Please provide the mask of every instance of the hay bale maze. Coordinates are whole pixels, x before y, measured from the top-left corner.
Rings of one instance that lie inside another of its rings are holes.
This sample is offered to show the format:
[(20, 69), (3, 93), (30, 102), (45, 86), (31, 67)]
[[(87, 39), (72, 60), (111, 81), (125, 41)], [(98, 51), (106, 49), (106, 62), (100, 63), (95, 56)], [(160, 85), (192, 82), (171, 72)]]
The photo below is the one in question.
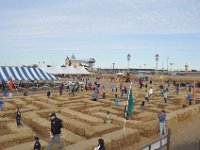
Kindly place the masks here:
[[(56, 112), (58, 118), (62, 119), (63, 123), (62, 136), (61, 135), (62, 141), (63, 149), (70, 150), (92, 150), (98, 143), (98, 138), (101, 137), (104, 139), (107, 150), (118, 150), (125, 149), (138, 142), (139, 142), (142, 137), (149, 137), (157, 135), (159, 127), (158, 115), (162, 109), (165, 109), (167, 116), (167, 123), (168, 127), (172, 126), (174, 122), (179, 122), (199, 113), (200, 111), (200, 104), (196, 104), (195, 106), (189, 106), (185, 98), (187, 89), (181, 88), (181, 93), (177, 96), (175, 93), (175, 87), (170, 87), (169, 101), (165, 103), (162, 96), (160, 95), (159, 86), (154, 84), (153, 88), (154, 92), (149, 101), (145, 103), (144, 113), (141, 109), (141, 102), (142, 98), (145, 94), (146, 88), (140, 89), (135, 82), (133, 85), (134, 107), (134, 112), (130, 115), (128, 120), (124, 121), (123, 115), (124, 115), (124, 108), (127, 103), (127, 99), (120, 97), (120, 91), (111, 92), (109, 89), (106, 91), (107, 99), (102, 99), (102, 91), (100, 90), (99, 98), (96, 102), (91, 100), (92, 91), (84, 91), (76, 92), (72, 98), (68, 93), (64, 92), (62, 96), (52, 93), (51, 97), (47, 98), (45, 92), (43, 95), (19, 96), (15, 96), (11, 98), (3, 98), (4, 104), (3, 108), (0, 112), (0, 150), (9, 150), (13, 149), (22, 150), (28, 150), (33, 148), (34, 140), (33, 141), (35, 135), (40, 137), (41, 144), (43, 149), (47, 144), (49, 140), (50, 125), (49, 114), (51, 112)], [(22, 122), (23, 126), (17, 127), (15, 120), (15, 112), (17, 107), (20, 108), (22, 115)], [(115, 94), (118, 94), (120, 105), (115, 107), (114, 102)], [(108, 110), (110, 113), (110, 122), (106, 122)], [(198, 101), (200, 99), (199, 94), (195, 97)], [(183, 103), (186, 107), (183, 108)], [(124, 123), (125, 121), (125, 131), (124, 128)]]

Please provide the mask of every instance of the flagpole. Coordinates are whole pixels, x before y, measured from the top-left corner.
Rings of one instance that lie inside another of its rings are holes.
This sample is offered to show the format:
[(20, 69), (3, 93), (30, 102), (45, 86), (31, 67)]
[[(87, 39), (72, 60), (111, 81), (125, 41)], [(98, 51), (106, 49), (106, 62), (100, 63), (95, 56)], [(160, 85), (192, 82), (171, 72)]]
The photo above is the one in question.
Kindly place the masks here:
[[(129, 90), (127, 102), (127, 107), (128, 107), (128, 103), (129, 99), (130, 91), (132, 88), (132, 81), (129, 88)], [(123, 131), (124, 133), (125, 131), (126, 119), (127, 118), (124, 118)], [(128, 111), (128, 109), (127, 110)], [(125, 111), (126, 111), (126, 110), (125, 110)], [(127, 112), (127, 113), (128, 113), (128, 112)]]

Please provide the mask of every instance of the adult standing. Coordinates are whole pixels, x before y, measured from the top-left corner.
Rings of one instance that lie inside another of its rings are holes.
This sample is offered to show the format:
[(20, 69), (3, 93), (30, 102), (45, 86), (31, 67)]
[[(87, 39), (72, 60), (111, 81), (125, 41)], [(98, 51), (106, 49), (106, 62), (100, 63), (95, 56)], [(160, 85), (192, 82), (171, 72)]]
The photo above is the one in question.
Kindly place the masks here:
[(53, 112), (49, 115), (51, 122), (51, 126), (50, 139), (48, 144), (46, 148), (44, 149), (47, 150), (51, 150), (54, 144), (57, 144), (57, 148), (58, 150), (62, 150), (61, 137), (61, 136), (62, 120), (58, 118), (57, 117), (55, 113)]
[(160, 134), (159, 134), (161, 137), (164, 131), (164, 135), (166, 135), (166, 115), (165, 110), (162, 110), (159, 116), (160, 128)]

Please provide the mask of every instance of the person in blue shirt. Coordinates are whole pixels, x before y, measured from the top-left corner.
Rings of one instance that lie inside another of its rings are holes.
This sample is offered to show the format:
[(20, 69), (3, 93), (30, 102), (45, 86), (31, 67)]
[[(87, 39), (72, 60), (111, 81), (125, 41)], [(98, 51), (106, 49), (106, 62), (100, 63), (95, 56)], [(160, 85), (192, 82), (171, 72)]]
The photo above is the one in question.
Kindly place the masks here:
[(164, 130), (164, 135), (166, 135), (166, 117), (165, 110), (162, 110), (159, 116), (159, 120), (160, 130), (160, 134), (158, 135), (162, 136)]
[(189, 105), (193, 104), (192, 103), (192, 98), (193, 100), (192, 93), (190, 91), (187, 96), (187, 100), (189, 101)]
[(95, 92), (92, 94), (92, 99), (93, 101), (97, 101), (98, 97), (97, 91), (93, 91)]
[(4, 104), (2, 98), (0, 96), (0, 110), (2, 110), (3, 104)]

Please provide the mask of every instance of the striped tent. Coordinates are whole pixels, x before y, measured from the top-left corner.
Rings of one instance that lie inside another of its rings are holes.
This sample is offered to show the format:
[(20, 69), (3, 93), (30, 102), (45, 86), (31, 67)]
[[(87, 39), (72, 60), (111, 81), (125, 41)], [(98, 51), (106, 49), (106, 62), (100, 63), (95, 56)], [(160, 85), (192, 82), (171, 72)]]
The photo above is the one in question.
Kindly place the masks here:
[(26, 67), (9, 67), (1, 66), (0, 69), (0, 80), (5, 81), (11, 80), (9, 79), (12, 78), (12, 80), (56, 80), (57, 78), (53, 75), (44, 71), (41, 69), (37, 67), (38, 68)]

